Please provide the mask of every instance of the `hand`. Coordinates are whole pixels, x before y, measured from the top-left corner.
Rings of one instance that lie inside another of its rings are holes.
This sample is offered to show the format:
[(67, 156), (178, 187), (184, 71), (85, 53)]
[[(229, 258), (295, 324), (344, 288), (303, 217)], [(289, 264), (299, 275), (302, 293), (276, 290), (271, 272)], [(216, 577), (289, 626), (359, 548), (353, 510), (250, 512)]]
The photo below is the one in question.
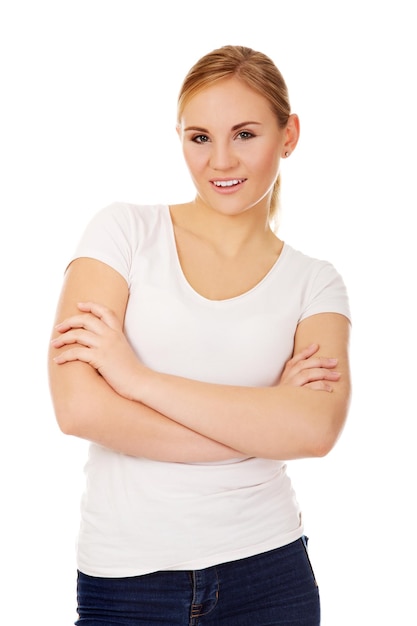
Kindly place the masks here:
[(56, 326), (56, 330), (61, 334), (50, 343), (56, 348), (60, 348), (64, 346), (73, 346), (61, 352), (54, 360), (59, 365), (73, 361), (82, 361), (89, 364), (98, 371), (112, 388), (120, 395), (129, 399), (134, 399), (134, 390), (138, 383), (138, 376), (142, 370), (147, 369), (140, 362), (128, 342), (118, 319), (114, 313), (106, 307), (96, 303), (77, 303), (81, 313), (65, 320)]
[(286, 364), (278, 384), (280, 385), (299, 386), (297, 387), (305, 386), (317, 390), (332, 392), (333, 388), (330, 382), (336, 382), (340, 377), (340, 373), (333, 369), (337, 364), (337, 359), (317, 356), (314, 356), (317, 352), (319, 348), (318, 344), (313, 344), (292, 357)]

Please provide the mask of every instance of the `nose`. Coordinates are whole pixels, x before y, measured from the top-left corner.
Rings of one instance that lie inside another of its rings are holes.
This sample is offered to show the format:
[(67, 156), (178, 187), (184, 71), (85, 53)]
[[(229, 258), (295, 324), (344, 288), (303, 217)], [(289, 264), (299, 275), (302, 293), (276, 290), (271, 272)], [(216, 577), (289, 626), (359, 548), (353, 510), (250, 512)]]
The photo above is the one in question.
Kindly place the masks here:
[(225, 141), (226, 142), (213, 142), (212, 147), (210, 158), (210, 166), (215, 170), (228, 170), (236, 166), (238, 162), (238, 159), (233, 147), (230, 143)]

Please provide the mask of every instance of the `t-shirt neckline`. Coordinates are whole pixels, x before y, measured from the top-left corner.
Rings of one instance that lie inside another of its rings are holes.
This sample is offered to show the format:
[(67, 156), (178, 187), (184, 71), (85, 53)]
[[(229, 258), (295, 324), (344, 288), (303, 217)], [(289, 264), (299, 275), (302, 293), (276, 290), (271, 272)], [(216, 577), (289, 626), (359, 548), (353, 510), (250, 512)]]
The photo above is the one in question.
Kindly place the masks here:
[(289, 250), (289, 247), (284, 240), (283, 245), (280, 253), (275, 262), (261, 280), (248, 290), (231, 298), (217, 299), (211, 299), (204, 296), (194, 289), (187, 279), (183, 271), (179, 258), (176, 242), (174, 226), (170, 210), (170, 206), (165, 204), (164, 206), (164, 212), (168, 227), (172, 255), (175, 260), (176, 270), (182, 282), (191, 293), (197, 298), (207, 303), (218, 304), (235, 302), (241, 299), (248, 297), (264, 285), (277, 270), (280, 267), (282, 260)]

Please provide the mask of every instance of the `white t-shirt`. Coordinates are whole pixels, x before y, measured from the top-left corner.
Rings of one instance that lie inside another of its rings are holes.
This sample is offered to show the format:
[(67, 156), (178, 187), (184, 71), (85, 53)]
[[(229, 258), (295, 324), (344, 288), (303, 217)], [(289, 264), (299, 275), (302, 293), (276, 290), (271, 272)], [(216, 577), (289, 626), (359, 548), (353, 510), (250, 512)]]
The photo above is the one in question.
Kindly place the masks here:
[[(144, 206), (116, 203), (99, 212), (89, 224), (73, 257), (92, 257), (110, 265), (127, 280), (129, 296), (125, 320), (126, 335), (141, 361), (152, 369), (207, 382), (248, 386), (269, 386), (277, 383), (286, 362), (291, 357), (297, 324), (306, 317), (321, 312), (338, 312), (350, 318), (347, 294), (342, 279), (330, 263), (308, 257), (285, 244), (280, 256), (268, 274), (253, 288), (240, 296), (220, 301), (208, 300), (196, 292), (187, 281), (179, 263), (169, 209), (166, 205)], [(130, 457), (91, 443), (86, 469), (86, 488), (82, 501), (77, 553), (79, 570), (89, 575), (109, 577), (133, 576), (159, 570), (198, 569), (260, 553), (289, 543), (303, 535), (301, 514), (283, 461), (257, 458), (234, 459), (224, 462), (186, 464), (163, 462)]]

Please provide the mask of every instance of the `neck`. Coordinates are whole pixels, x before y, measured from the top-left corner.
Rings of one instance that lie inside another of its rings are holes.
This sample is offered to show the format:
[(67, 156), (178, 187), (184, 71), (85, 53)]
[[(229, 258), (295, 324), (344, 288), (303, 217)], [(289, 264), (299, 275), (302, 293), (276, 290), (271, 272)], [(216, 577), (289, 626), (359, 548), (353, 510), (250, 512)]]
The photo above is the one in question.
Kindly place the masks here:
[(271, 230), (269, 223), (269, 203), (262, 203), (241, 213), (229, 215), (212, 209), (198, 197), (193, 202), (183, 206), (189, 207), (186, 218), (187, 228), (203, 238), (209, 241), (229, 256), (235, 256), (250, 244), (258, 244), (276, 237)]

